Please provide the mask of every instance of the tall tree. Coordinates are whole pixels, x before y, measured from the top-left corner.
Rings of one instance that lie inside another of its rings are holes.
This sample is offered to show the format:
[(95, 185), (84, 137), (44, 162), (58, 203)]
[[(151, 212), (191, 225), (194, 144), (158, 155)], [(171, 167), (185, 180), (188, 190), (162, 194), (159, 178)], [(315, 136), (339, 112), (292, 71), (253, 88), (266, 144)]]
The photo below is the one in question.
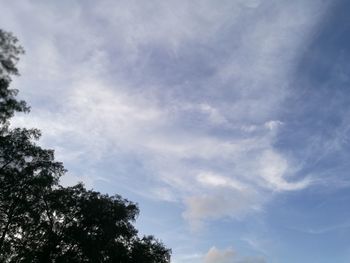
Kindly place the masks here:
[(35, 143), (40, 137), (40, 133), (37, 129), (9, 128), (9, 121), (15, 112), (28, 112), (29, 108), (25, 102), (17, 99), (17, 90), (9, 89), (12, 76), (18, 75), (16, 64), (23, 51), (16, 38), (10, 33), (0, 30), (0, 262), (55, 262), (60, 263), (69, 262), (76, 263), (85, 262), (148, 263), (170, 263), (170, 250), (152, 236), (139, 237), (133, 224), (139, 212), (137, 205), (117, 195), (111, 196), (87, 189), (81, 184), (70, 187), (64, 187), (59, 184), (59, 178), (66, 173), (62, 163), (55, 161), (53, 150), (43, 149)]
[(0, 30), (0, 259), (5, 262), (11, 261), (14, 256), (21, 253), (25, 246), (23, 240), (29, 240), (30, 230), (34, 229), (38, 220), (34, 215), (34, 211), (40, 213), (38, 205), (40, 203), (39, 193), (51, 190), (58, 182), (59, 177), (63, 174), (64, 170), (62, 164), (54, 161), (53, 150), (46, 150), (36, 145), (33, 141), (38, 140), (40, 136), (40, 132), (35, 129), (9, 129), (9, 119), (13, 116), (15, 112), (28, 112), (29, 108), (25, 102), (16, 98), (18, 91), (14, 89), (9, 88), (12, 76), (18, 75), (18, 70), (16, 66), (20, 55), (24, 53), (23, 48), (18, 44), (18, 40), (10, 33)]

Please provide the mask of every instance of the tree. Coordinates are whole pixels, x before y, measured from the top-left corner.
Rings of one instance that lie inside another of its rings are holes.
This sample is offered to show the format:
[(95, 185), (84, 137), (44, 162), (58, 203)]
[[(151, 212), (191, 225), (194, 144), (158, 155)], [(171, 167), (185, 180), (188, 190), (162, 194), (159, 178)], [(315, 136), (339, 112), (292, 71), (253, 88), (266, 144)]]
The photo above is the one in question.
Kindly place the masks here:
[(63, 174), (64, 170), (62, 164), (55, 162), (52, 150), (45, 150), (36, 145), (32, 141), (39, 139), (40, 135), (39, 131), (35, 129), (9, 129), (9, 119), (13, 116), (15, 112), (28, 112), (29, 108), (24, 101), (17, 100), (16, 96), (19, 91), (12, 89), (8, 89), (11, 82), (11, 76), (19, 75), (16, 66), (20, 54), (23, 54), (23, 48), (17, 44), (17, 39), (10, 33), (0, 30), (0, 258), (2, 262), (11, 262), (13, 257), (17, 254), (21, 254), (23, 250), (25, 240), (29, 240), (30, 236), (30, 229), (35, 229), (38, 218), (34, 217), (34, 211), (39, 214), (40, 193), (51, 190), (58, 182), (59, 177)]
[(87, 189), (81, 183), (71, 187), (64, 187), (59, 184), (59, 178), (64, 175), (65, 170), (62, 163), (55, 161), (53, 150), (43, 149), (35, 143), (40, 137), (40, 133), (37, 129), (9, 128), (9, 121), (15, 112), (28, 112), (29, 108), (25, 102), (17, 99), (17, 90), (9, 89), (12, 76), (18, 75), (16, 64), (23, 50), (18, 44), (17, 39), (10, 33), (0, 30), (0, 262), (55, 262), (60, 263), (67, 262), (78, 263), (82, 262), (153, 263), (165, 263), (170, 262), (170, 250), (152, 236), (139, 237), (133, 224), (139, 212), (137, 205), (117, 195), (111, 196)]

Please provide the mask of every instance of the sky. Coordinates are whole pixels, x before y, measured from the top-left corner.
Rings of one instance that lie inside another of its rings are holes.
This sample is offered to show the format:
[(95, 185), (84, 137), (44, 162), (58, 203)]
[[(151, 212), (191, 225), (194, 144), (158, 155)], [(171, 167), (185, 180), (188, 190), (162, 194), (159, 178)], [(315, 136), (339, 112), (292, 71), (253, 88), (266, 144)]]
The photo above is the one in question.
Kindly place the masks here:
[(63, 162), (68, 171), (61, 181), (66, 186), (82, 181), (88, 187), (111, 195), (116, 193), (138, 204), (141, 212), (136, 224), (141, 234), (153, 234), (172, 249), (172, 263), (269, 263), (350, 262), (350, 162), (350, 65), (350, 2), (343, 0), (191, 0), (146, 0), (60, 1), (0, 0), (0, 28), (14, 33), (26, 51), (19, 64), (21, 75), (11, 84), (32, 107), (30, 115), (18, 114), (12, 122), (13, 126), (37, 127), (42, 130), (41, 146), (55, 149), (56, 159)]

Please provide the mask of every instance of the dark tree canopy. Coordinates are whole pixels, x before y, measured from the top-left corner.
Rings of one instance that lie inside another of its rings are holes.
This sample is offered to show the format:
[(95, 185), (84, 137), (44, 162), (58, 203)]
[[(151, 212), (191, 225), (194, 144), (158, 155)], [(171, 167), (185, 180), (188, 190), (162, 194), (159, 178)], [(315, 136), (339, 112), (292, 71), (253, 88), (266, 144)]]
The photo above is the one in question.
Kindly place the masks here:
[(102, 262), (131, 263), (170, 263), (170, 251), (159, 241), (152, 236), (139, 237), (137, 231), (133, 225), (139, 212), (137, 205), (117, 195), (111, 196), (87, 189), (81, 183), (71, 187), (64, 187), (59, 184), (59, 178), (64, 175), (65, 171), (62, 163), (55, 161), (53, 150), (43, 149), (35, 143), (40, 137), (40, 131), (33, 129), (18, 128), (10, 129), (8, 123), (15, 112), (26, 112), (30, 110), (25, 102), (16, 98), (17, 90), (9, 89), (12, 76), (18, 75), (16, 64), (23, 50), (17, 43), (17, 39), (10, 33), (0, 30), (0, 262), (55, 262), (59, 263)]

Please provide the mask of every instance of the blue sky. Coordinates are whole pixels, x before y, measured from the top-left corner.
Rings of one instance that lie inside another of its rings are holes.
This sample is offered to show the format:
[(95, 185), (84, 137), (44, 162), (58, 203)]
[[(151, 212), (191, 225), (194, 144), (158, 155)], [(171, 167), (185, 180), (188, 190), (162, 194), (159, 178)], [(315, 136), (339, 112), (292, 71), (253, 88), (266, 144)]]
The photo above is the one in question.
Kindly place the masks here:
[(333, 0), (298, 0), (162, 1), (158, 0), (144, 1), (0, 1), (1, 14), (0, 21), (1, 27), (16, 34), (27, 52), (19, 64), (21, 75), (13, 84), (32, 107), (30, 115), (16, 115), (13, 125), (41, 128), (43, 134), (41, 145), (55, 149), (57, 159), (63, 161), (69, 171), (61, 180), (66, 186), (83, 180), (87, 187), (112, 194), (118, 193), (139, 204), (141, 212), (137, 225), (141, 233), (153, 234), (173, 249), (172, 262), (177, 263), (235, 263), (350, 262), (349, 158), (350, 154), (350, 103), (349, 83), (350, 33), (349, 2)]

